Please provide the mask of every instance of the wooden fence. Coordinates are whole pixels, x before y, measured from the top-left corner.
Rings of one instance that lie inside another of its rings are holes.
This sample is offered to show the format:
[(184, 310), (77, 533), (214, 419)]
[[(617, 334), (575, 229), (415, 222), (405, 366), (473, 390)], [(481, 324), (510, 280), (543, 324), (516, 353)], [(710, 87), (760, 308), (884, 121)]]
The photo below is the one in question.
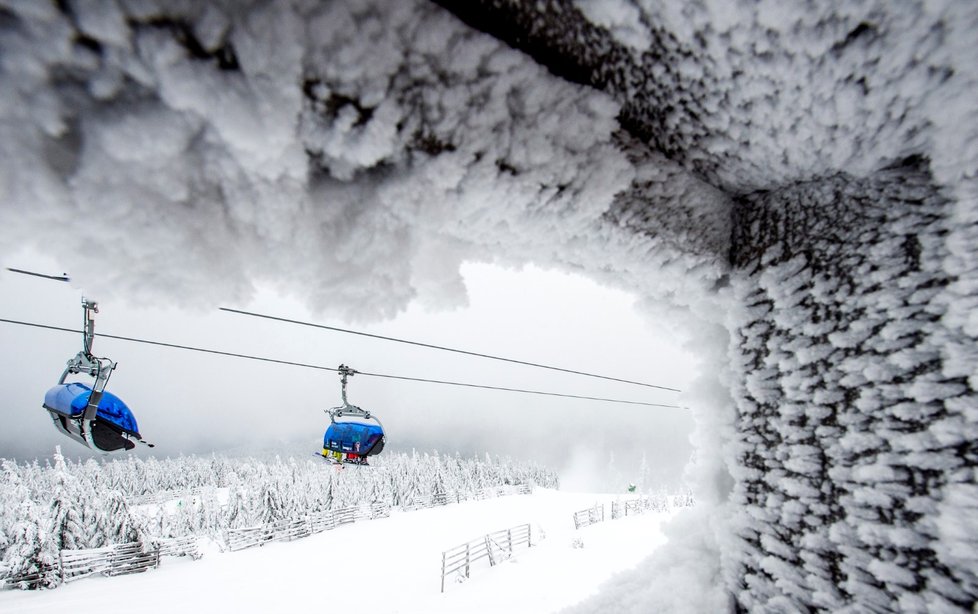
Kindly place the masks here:
[[(612, 501), (611, 506), (611, 516), (612, 520), (627, 516), (645, 513), (650, 511), (657, 512), (667, 511), (671, 508), (691, 507), (695, 504), (691, 493), (669, 496), (661, 495), (650, 497), (643, 497), (625, 501)], [(575, 527), (577, 528), (577, 515), (575, 515)], [(583, 514), (583, 511), (577, 513)]]
[(368, 505), (327, 511), (292, 520), (284, 520), (260, 526), (228, 530), (226, 534), (226, 543), (229, 550), (236, 551), (277, 541), (290, 541), (359, 521), (390, 516), (390, 507), (382, 502)]
[[(56, 583), (59, 571), (56, 565), (41, 565), (40, 569), (27, 574), (5, 575), (0, 584), (0, 589), (10, 589), (14, 588), (25, 589), (36, 589), (45, 587), (50, 585)], [(10, 570), (5, 570), (4, 573), (8, 574)]]
[[(196, 537), (191, 536), (177, 539), (158, 539), (146, 544), (124, 544), (95, 549), (61, 551), (56, 561), (29, 574), (11, 575), (7, 569), (0, 565), (0, 589), (18, 588), (33, 589), (72, 581), (98, 574), (112, 576), (139, 572), (158, 567), (162, 556), (190, 556), (196, 559), (200, 558)], [(369, 505), (333, 510), (293, 520), (285, 520), (265, 525), (239, 529), (229, 529), (226, 534), (226, 544), (229, 550), (239, 550), (274, 541), (289, 541), (358, 521), (390, 516), (390, 506), (383, 503), (374, 503)], [(524, 484), (482, 489), (474, 492), (439, 493), (415, 500), (409, 505), (401, 506), (406, 510), (437, 506), (474, 499), (478, 500), (513, 494), (532, 494), (532, 485)], [(160, 503), (176, 497), (192, 497), (201, 495), (198, 491), (172, 491), (133, 498), (131, 504)], [(518, 545), (525, 542), (517, 541), (511, 545)], [(525, 543), (529, 543), (528, 529)]]
[(480, 560), (487, 559), (490, 567), (511, 557), (514, 547), (524, 544), (532, 548), (532, 536), (530, 524), (525, 524), (514, 527), (497, 531), (442, 552), (441, 583), (441, 592), (445, 591), (445, 577), (453, 573), (459, 572), (466, 578), (470, 577), (471, 567)]
[(196, 560), (200, 559), (202, 556), (198, 546), (198, 541), (196, 536), (188, 536), (184, 537), (154, 540), (155, 547), (159, 550), (160, 556), (169, 556), (173, 557), (188, 556)]
[(73, 550), (61, 550), (56, 561), (31, 573), (11, 576), (4, 575), (0, 581), (0, 588), (10, 588), (33, 589), (74, 581), (94, 575), (115, 576), (142, 572), (159, 566), (161, 557), (166, 556), (190, 556), (196, 559), (200, 558), (196, 537), (154, 540), (148, 543), (131, 543), (114, 545), (95, 549)]
[(402, 510), (407, 511), (422, 509), (446, 505), (467, 500), (465, 496), (460, 493), (435, 493), (427, 496), (411, 498), (412, 500), (400, 506)]
[(593, 507), (573, 513), (575, 529), (579, 529), (605, 520), (605, 509), (604, 504), (596, 504)]

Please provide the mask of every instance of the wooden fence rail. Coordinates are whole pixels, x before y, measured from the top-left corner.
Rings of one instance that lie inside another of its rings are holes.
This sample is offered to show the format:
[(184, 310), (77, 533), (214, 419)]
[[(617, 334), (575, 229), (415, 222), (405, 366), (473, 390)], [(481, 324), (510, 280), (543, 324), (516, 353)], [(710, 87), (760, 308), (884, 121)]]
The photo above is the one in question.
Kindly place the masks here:
[(359, 521), (390, 516), (390, 507), (383, 503), (374, 503), (369, 505), (333, 510), (307, 516), (299, 519), (285, 520), (253, 527), (230, 529), (226, 532), (226, 544), (229, 550), (235, 551), (257, 546), (276, 541), (290, 541)]
[(491, 567), (511, 557), (514, 547), (524, 544), (532, 548), (532, 532), (529, 524), (525, 524), (514, 527), (497, 531), (475, 539), (463, 544), (442, 552), (441, 583), (441, 592), (445, 591), (445, 577), (453, 573), (462, 572), (465, 578), (470, 577), (471, 567), (480, 560), (487, 559)]
[(575, 512), (573, 516), (576, 530), (605, 520), (605, 508), (604, 504), (596, 504), (593, 507)]
[[(123, 544), (94, 549), (61, 551), (54, 563), (41, 566), (30, 573), (14, 575), (10, 570), (0, 565), (0, 589), (18, 588), (33, 589), (72, 581), (98, 574), (111, 576), (135, 573), (158, 567), (162, 556), (190, 556), (196, 560), (201, 557), (195, 536), (172, 539), (158, 539), (146, 544)], [(358, 521), (390, 516), (391, 507), (383, 502), (329, 511), (293, 520), (285, 520), (261, 526), (227, 530), (225, 543), (230, 551), (239, 550), (274, 541), (289, 541)], [(532, 485), (524, 484), (490, 488), (468, 493), (441, 493), (418, 500), (403, 509), (415, 509), (471, 499), (481, 499), (512, 494), (532, 494)], [(158, 503), (180, 496), (199, 496), (198, 491), (173, 491), (134, 498), (139, 503)], [(529, 542), (528, 528), (526, 540), (506, 541), (510, 554), (513, 546)]]
[[(645, 513), (650, 511), (659, 512), (667, 511), (671, 508), (691, 507), (695, 504), (692, 495), (687, 493), (682, 495), (642, 497), (624, 501), (611, 501), (611, 520), (627, 516)], [(579, 511), (574, 513), (574, 519), (575, 529), (579, 529), (604, 520), (604, 506), (595, 504), (594, 507)]]
[(639, 514), (647, 512), (662, 512), (667, 511), (671, 508), (689, 507), (693, 507), (693, 499), (691, 495), (675, 495), (671, 496), (663, 495), (648, 497), (643, 497), (631, 500), (625, 501), (623, 505), (625, 516)]
[[(41, 565), (39, 569), (31, 572), (13, 575), (8, 575), (3, 578), (0, 588), (5, 589), (17, 588), (24, 589), (34, 589), (46, 587), (52, 584), (52, 578), (56, 578), (59, 572), (57, 565)], [(9, 573), (8, 569), (5, 573)]]
[(195, 560), (201, 559), (202, 555), (199, 549), (198, 540), (196, 536), (185, 536), (185, 537), (154, 540), (154, 545), (159, 550), (160, 556), (167, 556), (176, 557), (189, 556)]
[(99, 574), (106, 576), (113, 576), (137, 573), (158, 567), (162, 556), (191, 556), (196, 559), (201, 557), (195, 536), (171, 539), (161, 539), (146, 543), (131, 543), (114, 545), (95, 549), (63, 550), (59, 552), (56, 561), (30, 573), (13, 575), (3, 573), (0, 577), (0, 588), (11, 588), (34, 589), (73, 581)]

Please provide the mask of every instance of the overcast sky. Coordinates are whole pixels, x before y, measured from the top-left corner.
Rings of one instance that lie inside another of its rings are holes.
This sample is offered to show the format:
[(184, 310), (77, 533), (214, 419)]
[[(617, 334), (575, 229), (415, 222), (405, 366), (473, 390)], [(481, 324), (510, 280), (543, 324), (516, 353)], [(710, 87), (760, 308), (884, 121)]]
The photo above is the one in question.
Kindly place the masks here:
[[(370, 325), (325, 320), (310, 313), (300, 303), (262, 291), (251, 304), (227, 306), (684, 389), (695, 370), (693, 358), (681, 350), (667, 323), (652, 323), (638, 315), (628, 294), (599, 286), (582, 277), (530, 267), (520, 271), (483, 264), (466, 264), (463, 270), (470, 306), (452, 311), (427, 311), (415, 303), (398, 318)], [(470, 389), (360, 376), (349, 382), (349, 401), (375, 412), (386, 426), (390, 448), (500, 454), (536, 460), (562, 472), (566, 486), (594, 486), (617, 479), (608, 466), (612, 458), (623, 480), (632, 480), (644, 451), (652, 471), (663, 481), (677, 482), (690, 450), (687, 438), (693, 424), (686, 411)], [(145, 438), (156, 444), (156, 455), (284, 448), (318, 450), (327, 419), (321, 410), (339, 404), (339, 378), (334, 373), (96, 338), (95, 353), (120, 362), (107, 388), (131, 405)], [(117, 300), (101, 302), (95, 331), (334, 367), (342, 363), (370, 372), (672, 404), (682, 397), (670, 393), (221, 312), (183, 309), (179, 303), (134, 306)], [(0, 379), (6, 392), (0, 411), (6, 427), (0, 431), (0, 457), (46, 457), (59, 442), (71, 456), (86, 456), (86, 449), (58, 435), (40, 404), (46, 389), (56, 383), (66, 360), (81, 348), (81, 336), (0, 323), (0, 344), (4, 349)], [(81, 329), (83, 288), (3, 271), (0, 275), (0, 317)], [(64, 272), (65, 266), (35, 253), (22, 252), (2, 265), (54, 273)]]

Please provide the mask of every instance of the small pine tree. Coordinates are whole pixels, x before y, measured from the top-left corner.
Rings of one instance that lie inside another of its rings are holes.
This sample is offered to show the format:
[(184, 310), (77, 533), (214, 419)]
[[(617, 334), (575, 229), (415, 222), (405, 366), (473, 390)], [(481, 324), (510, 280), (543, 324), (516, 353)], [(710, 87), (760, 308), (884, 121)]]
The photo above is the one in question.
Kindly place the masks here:
[(100, 499), (93, 497), (88, 502), (81, 507), (81, 524), (85, 532), (85, 542), (88, 548), (99, 548), (107, 545), (109, 532), (107, 519), (105, 515), (104, 505), (99, 504)]
[(623, 482), (622, 476), (617, 466), (615, 457), (614, 450), (609, 451), (609, 458), (606, 472), (607, 478), (614, 486), (612, 487), (616, 490), (620, 489)]
[(639, 479), (638, 484), (639, 492), (643, 493), (647, 493), (651, 487), (650, 480), (650, 473), (645, 450), (642, 453), (639, 471)]
[(222, 531), (224, 527), (224, 512), (218, 500), (216, 490), (212, 487), (206, 487), (201, 490), (199, 501), (200, 507), (198, 511), (204, 534), (213, 537), (217, 537)]
[(223, 523), (224, 527), (234, 529), (248, 527), (254, 524), (248, 499), (247, 491), (233, 472), (228, 477), (228, 499), (224, 511)]
[(108, 521), (108, 540), (110, 544), (140, 543), (144, 542), (144, 531), (132, 514), (124, 497), (119, 491), (109, 491), (106, 517)]
[(55, 462), (54, 490), (50, 506), (50, 513), (51, 523), (49, 531), (55, 550), (70, 549), (80, 549), (87, 546), (87, 536), (78, 507), (75, 484), (75, 478), (69, 474), (65, 460), (58, 445), (54, 458)]
[(175, 509), (169, 517), (170, 532), (173, 537), (181, 537), (195, 534), (194, 522), (193, 505), (189, 498), (177, 501)]
[(259, 499), (258, 520), (260, 524), (271, 524), (283, 518), (284, 511), (282, 508), (281, 500), (277, 492), (276, 485), (272, 482), (268, 481), (263, 484)]
[(55, 491), (50, 508), (50, 535), (56, 550), (69, 549), (67, 550), (82, 549), (88, 545), (87, 535), (81, 517), (76, 508), (75, 502), (67, 493), (64, 488), (59, 488)]
[(19, 588), (23, 589), (46, 588), (53, 588), (60, 584), (60, 577), (55, 570), (55, 563), (57, 559), (57, 553), (45, 528), (49, 522), (32, 501), (28, 500), (21, 505), (20, 519), (14, 526), (10, 544), (5, 553), (4, 563), (10, 578), (20, 579)]

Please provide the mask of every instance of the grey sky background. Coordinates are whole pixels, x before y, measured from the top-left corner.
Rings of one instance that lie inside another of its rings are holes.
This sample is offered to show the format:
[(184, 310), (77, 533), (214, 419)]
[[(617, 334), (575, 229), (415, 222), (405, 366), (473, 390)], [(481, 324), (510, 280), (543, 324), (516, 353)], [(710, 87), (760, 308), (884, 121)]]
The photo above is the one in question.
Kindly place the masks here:
[[(633, 308), (634, 298), (577, 276), (529, 267), (520, 271), (484, 264), (465, 264), (463, 270), (470, 306), (450, 311), (427, 311), (416, 302), (397, 318), (371, 324), (351, 323), (309, 313), (299, 298), (284, 298), (262, 289), (250, 304), (227, 306), (684, 389), (696, 370), (694, 358), (682, 350), (668, 322), (649, 322)], [(437, 450), (441, 453), (492, 453), (541, 462), (561, 472), (564, 488), (614, 490), (636, 477), (643, 452), (656, 482), (676, 486), (691, 451), (688, 436), (693, 424), (687, 411), (552, 398), (358, 376), (349, 381), (349, 401), (375, 412), (385, 424), (391, 450)], [(322, 410), (340, 403), (339, 377), (333, 373), (96, 338), (95, 353), (120, 362), (107, 388), (132, 407), (144, 437), (158, 446), (138, 453), (166, 456), (224, 451), (318, 451), (327, 419)], [(681, 405), (681, 395), (216, 311), (185, 307), (176, 295), (170, 303), (131, 305), (119, 296), (101, 302), (95, 331), (334, 367), (343, 362), (361, 371)], [(0, 323), (1, 381), (6, 392), (1, 406), (0, 457), (47, 457), (59, 443), (70, 457), (86, 458), (87, 450), (58, 435), (40, 404), (45, 390), (56, 382), (66, 360), (81, 348), (81, 336)], [(4, 272), (0, 273), (0, 317), (81, 329), (81, 287)], [(54, 273), (71, 272), (65, 265), (33, 252), (21, 252), (2, 265)]]

